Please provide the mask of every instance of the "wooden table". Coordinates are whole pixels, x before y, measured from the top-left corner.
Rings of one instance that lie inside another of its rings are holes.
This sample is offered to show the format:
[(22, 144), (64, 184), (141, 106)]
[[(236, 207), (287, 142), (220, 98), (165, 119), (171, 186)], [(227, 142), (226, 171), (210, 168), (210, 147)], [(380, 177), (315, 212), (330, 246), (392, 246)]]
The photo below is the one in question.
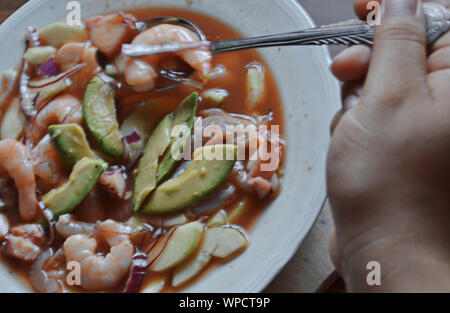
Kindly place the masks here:
[[(293, 258), (274, 280), (266, 291), (271, 292), (314, 292), (334, 270), (329, 258), (328, 251), (328, 240), (332, 225), (332, 220), (329, 206), (326, 204), (322, 212), (314, 226)], [(307, 10), (318, 25), (342, 21), (354, 17), (352, 7), (354, 0), (298, 0)], [(28, 0), (0, 0), (0, 23), (27, 1)], [(342, 49), (342, 47), (334, 47), (330, 49), (332, 55), (334, 55)]]

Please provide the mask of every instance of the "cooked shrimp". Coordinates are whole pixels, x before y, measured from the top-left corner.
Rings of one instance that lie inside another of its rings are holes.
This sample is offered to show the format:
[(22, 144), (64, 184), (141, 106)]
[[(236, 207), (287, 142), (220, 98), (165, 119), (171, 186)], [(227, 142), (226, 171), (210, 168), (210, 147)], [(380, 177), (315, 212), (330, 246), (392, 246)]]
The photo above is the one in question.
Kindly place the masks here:
[(130, 226), (119, 223), (112, 220), (106, 220), (98, 225), (98, 231), (102, 234), (104, 238), (111, 247), (120, 244), (118, 243), (129, 241), (129, 235), (132, 230)]
[(149, 91), (155, 88), (156, 81), (159, 75), (155, 69), (151, 65), (145, 61), (141, 59), (133, 59), (128, 61), (125, 72), (126, 83), (133, 87), (133, 89), (139, 92)]
[(12, 228), (9, 234), (5, 236), (5, 242), (2, 251), (7, 254), (19, 259), (26, 261), (32, 261), (37, 258), (41, 251), (40, 246), (44, 244), (46, 240), (44, 232), (41, 226), (37, 224), (24, 224)]
[(35, 244), (39, 246), (43, 245), (46, 241), (46, 239), (44, 231), (41, 225), (37, 224), (26, 224), (22, 225), (16, 226), (11, 229), (11, 234), (15, 236), (30, 240)]
[(35, 145), (47, 134), (48, 128), (52, 124), (75, 123), (80, 124), (82, 121), (82, 105), (78, 99), (69, 95), (63, 95), (53, 100), (34, 117), (27, 125), (25, 129), (26, 138), (31, 144)]
[[(249, 172), (249, 176), (247, 182), (257, 193), (260, 198), (266, 197), (270, 192), (275, 190), (276, 186), (273, 184), (274, 178), (277, 174), (274, 172), (278, 169), (279, 161), (281, 157), (282, 141), (278, 134), (272, 133), (265, 131), (260, 131), (258, 136), (259, 146), (258, 150), (251, 156), (251, 160), (247, 164), (247, 168)], [(268, 146), (272, 147), (268, 153)]]
[(101, 16), (96, 16), (86, 20), (86, 25), (89, 32), (90, 39), (97, 48), (103, 53), (109, 57), (113, 57), (120, 52), (122, 44), (130, 42), (137, 33), (135, 25), (136, 18), (132, 15), (120, 12), (109, 15)]
[(71, 214), (66, 214), (59, 217), (58, 221), (55, 226), (56, 231), (61, 235), (66, 238), (75, 235), (80, 234), (93, 235), (96, 230), (96, 224), (76, 221)]
[(65, 44), (60, 48), (58, 50), (55, 57), (55, 61), (61, 71), (64, 72), (69, 70), (76, 65), (82, 63), (82, 57), (85, 50), (87, 44), (82, 42), (70, 42)]
[(50, 135), (46, 135), (39, 143), (37, 146), (32, 149), (31, 153), (33, 166), (36, 179), (36, 185), (39, 190), (45, 192), (61, 184), (65, 177), (64, 165), (60, 159), (53, 144), (52, 144)]
[(4, 239), (5, 239), (3, 246), (1, 248), (3, 253), (7, 254), (24, 261), (34, 261), (38, 257), (41, 252), (41, 248), (32, 241), (31, 239), (18, 236), (11, 235), (7, 234)]
[(67, 71), (79, 64), (85, 65), (78, 71), (71, 76), (72, 83), (68, 90), (70, 94), (83, 94), (87, 85), (92, 78), (102, 70), (97, 60), (97, 48), (85, 42), (70, 42), (65, 44), (60, 48), (58, 50), (55, 57), (55, 61), (62, 72)]
[[(128, 62), (125, 75), (127, 83), (137, 91), (148, 91), (154, 88), (159, 71), (157, 69), (159, 68), (158, 63), (161, 59), (161, 55), (153, 55), (153, 56), (131, 59)], [(186, 43), (197, 42), (200, 40), (194, 32), (184, 27), (168, 24), (162, 24), (147, 30), (136, 36), (132, 43), (133, 44), (157, 45), (171, 43)], [(210, 72), (212, 55), (207, 49), (202, 47), (194, 49), (186, 50), (175, 53), (193, 68), (197, 70), (204, 76)]]
[[(210, 145), (223, 143), (226, 138), (235, 138), (233, 143), (237, 145), (239, 149), (250, 149), (251, 142), (256, 144), (253, 148), (246, 170), (239, 161), (233, 172), (233, 177), (243, 189), (256, 192), (260, 198), (266, 197), (272, 190), (276, 189), (272, 181), (279, 164), (279, 160), (281, 156), (283, 141), (277, 133), (269, 132), (267, 126), (257, 131), (258, 121), (248, 116), (236, 114), (230, 114), (220, 109), (215, 108), (202, 111), (202, 115), (206, 117), (204, 120), (198, 119), (195, 126), (203, 131), (199, 134), (204, 138), (197, 137), (196, 140), (208, 139), (205, 145)], [(207, 128), (213, 126), (220, 129), (224, 137), (216, 136), (210, 139)], [(271, 114), (259, 118), (259, 123), (267, 123), (272, 118)], [(243, 130), (249, 129), (248, 133), (244, 131), (235, 135), (238, 126), (241, 126)], [(275, 163), (273, 166), (268, 166), (273, 156)], [(228, 126), (233, 126), (229, 130)]]
[(26, 146), (14, 140), (8, 139), (0, 141), (0, 165), (9, 175), (14, 181), (19, 194), (19, 211), (21, 218), (25, 221), (31, 221), (36, 217), (38, 210), (38, 203), (36, 195), (36, 186), (34, 173), (29, 150)]
[(127, 176), (123, 167), (113, 166), (103, 173), (100, 178), (98, 182), (99, 186), (103, 188), (107, 192), (112, 195), (120, 199), (123, 199), (125, 194), (126, 188)]
[(67, 262), (75, 261), (80, 263), (81, 271), (81, 285), (84, 289), (92, 291), (108, 289), (116, 286), (128, 271), (131, 265), (134, 248), (129, 239), (130, 228), (124, 225), (110, 220), (98, 224), (99, 233), (110, 247), (110, 252), (104, 256), (96, 254), (97, 240), (86, 235), (80, 234), (69, 237), (64, 243), (64, 250)]

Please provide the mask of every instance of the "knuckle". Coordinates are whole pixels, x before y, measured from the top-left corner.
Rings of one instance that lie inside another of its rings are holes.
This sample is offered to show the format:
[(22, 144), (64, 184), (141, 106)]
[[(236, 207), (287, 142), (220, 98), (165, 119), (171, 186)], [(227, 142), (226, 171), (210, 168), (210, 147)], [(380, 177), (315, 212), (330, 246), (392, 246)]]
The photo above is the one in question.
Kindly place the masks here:
[(382, 24), (379, 30), (379, 36), (381, 36), (382, 40), (389, 41), (405, 41), (414, 42), (421, 45), (426, 46), (426, 40), (425, 29), (423, 23), (419, 22), (417, 18), (391, 17), (386, 22)]

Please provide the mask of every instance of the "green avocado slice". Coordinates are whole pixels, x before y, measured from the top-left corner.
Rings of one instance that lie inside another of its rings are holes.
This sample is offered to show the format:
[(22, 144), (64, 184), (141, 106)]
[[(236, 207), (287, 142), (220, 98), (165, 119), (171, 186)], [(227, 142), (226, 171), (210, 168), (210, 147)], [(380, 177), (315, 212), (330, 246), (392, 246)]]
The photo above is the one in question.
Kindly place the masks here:
[(95, 76), (90, 82), (87, 87), (84, 98), (83, 109), (84, 120), (90, 133), (104, 152), (115, 159), (119, 159), (122, 155), (124, 149), (120, 134), (118, 120), (117, 122), (114, 95), (114, 90), (98, 76)]
[(157, 183), (157, 173), (158, 163), (160, 158), (168, 148), (171, 142), (171, 138), (170, 133), (172, 128), (173, 118), (173, 114), (169, 114), (160, 122), (152, 133), (144, 149), (143, 155), (139, 162), (138, 169), (138, 173), (136, 177), (134, 190), (133, 203), (133, 210), (138, 211), (146, 198), (156, 187)]
[(92, 189), (101, 175), (108, 166), (106, 162), (98, 159), (84, 158), (76, 163), (68, 180), (64, 185), (52, 190), (42, 197), (45, 206), (51, 210), (56, 220), (61, 215), (71, 213), (75, 207), (77, 207)]
[(49, 128), (49, 132), (58, 153), (64, 163), (72, 168), (74, 165), (84, 157), (92, 158), (95, 159), (96, 157), (94, 153), (89, 146), (86, 136), (81, 126), (74, 124), (62, 124), (60, 125), (51, 125)]
[[(194, 153), (194, 159), (186, 170), (181, 176), (167, 181), (159, 186), (150, 196), (148, 200), (143, 207), (142, 212), (147, 214), (156, 215), (172, 214), (196, 204), (201, 201), (216, 190), (225, 180), (231, 172), (235, 164), (236, 160), (237, 147), (233, 145), (216, 145), (199, 148)], [(222, 155), (216, 158), (211, 154)]]
[[(173, 137), (170, 146), (160, 160), (157, 171), (157, 182), (158, 184), (165, 180), (171, 173), (178, 161), (179, 157), (183, 152), (183, 150), (190, 136)], [(191, 133), (193, 128), (198, 108), (198, 92), (194, 92), (185, 99), (182, 102), (173, 114), (173, 127), (183, 125), (190, 129)], [(176, 149), (178, 149), (177, 151), (171, 152)]]

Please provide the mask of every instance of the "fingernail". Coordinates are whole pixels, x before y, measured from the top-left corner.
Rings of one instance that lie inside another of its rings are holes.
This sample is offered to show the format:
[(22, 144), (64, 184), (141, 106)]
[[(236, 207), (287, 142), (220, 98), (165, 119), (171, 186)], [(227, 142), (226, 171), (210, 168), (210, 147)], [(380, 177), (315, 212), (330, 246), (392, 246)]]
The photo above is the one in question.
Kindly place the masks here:
[(343, 111), (346, 112), (353, 108), (357, 106), (359, 101), (359, 97), (353, 94), (351, 94), (344, 99), (343, 104)]
[(420, 0), (384, 0), (382, 3), (382, 8), (383, 16), (412, 16), (417, 15), (420, 8), (419, 4)]
[(338, 60), (345, 59), (353, 54), (353, 49), (350, 49), (353, 47), (349, 47), (351, 48), (348, 48), (342, 51), (338, 54), (335, 56), (334, 61)]

